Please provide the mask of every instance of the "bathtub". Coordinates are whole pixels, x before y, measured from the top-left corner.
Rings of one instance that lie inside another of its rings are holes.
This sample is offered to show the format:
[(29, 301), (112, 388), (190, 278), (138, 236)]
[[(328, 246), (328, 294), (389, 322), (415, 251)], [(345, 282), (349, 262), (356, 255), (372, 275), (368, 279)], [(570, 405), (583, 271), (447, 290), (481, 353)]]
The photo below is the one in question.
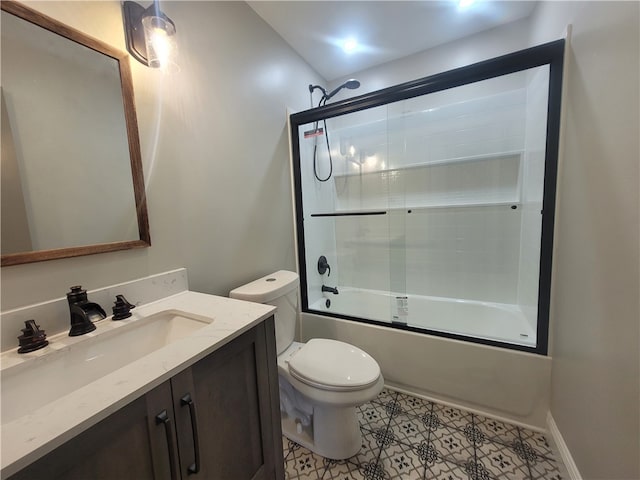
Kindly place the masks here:
[(309, 307), (312, 310), (388, 323), (394, 323), (420, 329), (532, 347), (536, 346), (536, 333), (521, 310), (517, 305), (427, 296), (399, 294), (348, 287), (338, 287), (339, 295), (328, 294)]
[[(347, 342), (366, 350), (379, 363), (387, 385), (406, 392), (537, 429), (545, 429), (549, 405), (551, 366), (551, 357), (520, 351), (475, 343), (398, 328), (389, 328), (398, 312), (394, 296), (380, 292), (338, 287), (340, 293), (322, 298), (300, 314), (299, 340), (306, 341), (312, 338), (329, 338)], [(528, 333), (527, 342), (534, 341), (534, 334), (518, 308), (509, 305), (408, 295), (407, 325), (458, 334), (463, 330), (467, 336), (478, 335), (504, 340), (511, 336), (523, 345), (521, 333)], [(375, 324), (324, 315), (323, 311), (338, 315), (363, 317), (380, 322)], [(326, 303), (328, 298), (331, 304), (327, 310)]]

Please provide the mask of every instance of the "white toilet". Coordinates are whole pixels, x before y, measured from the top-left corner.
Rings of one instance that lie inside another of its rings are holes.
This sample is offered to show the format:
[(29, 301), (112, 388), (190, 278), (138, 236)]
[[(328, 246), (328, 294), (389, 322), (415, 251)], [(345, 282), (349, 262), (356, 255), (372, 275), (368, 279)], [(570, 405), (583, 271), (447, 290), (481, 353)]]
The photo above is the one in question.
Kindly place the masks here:
[(293, 342), (298, 309), (298, 274), (282, 270), (230, 291), (231, 298), (278, 306), (275, 316), (275, 324), (280, 390), (280, 404), (283, 432), (285, 436), (324, 457), (335, 459), (345, 459), (354, 455), (361, 449), (361, 434), (356, 411), (356, 407), (375, 398), (383, 388), (384, 380), (377, 362), (364, 351), (347, 343), (326, 339), (312, 339), (306, 343)]

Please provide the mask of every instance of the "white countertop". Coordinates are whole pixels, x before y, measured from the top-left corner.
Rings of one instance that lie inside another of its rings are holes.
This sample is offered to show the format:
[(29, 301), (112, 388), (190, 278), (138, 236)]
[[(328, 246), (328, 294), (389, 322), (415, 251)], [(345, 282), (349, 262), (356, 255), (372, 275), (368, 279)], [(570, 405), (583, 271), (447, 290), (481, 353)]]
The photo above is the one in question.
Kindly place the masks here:
[[(222, 346), (275, 313), (275, 307), (193, 292), (185, 291), (166, 298), (135, 308), (130, 319), (114, 322), (108, 317), (100, 322), (109, 322), (108, 328), (115, 328), (162, 311), (173, 309), (215, 319), (212, 323), (198, 330), (194, 334), (178, 340), (52, 402), (28, 414), (2, 425), (1, 440), (1, 477), (6, 478), (64, 443)], [(82, 337), (66, 337), (62, 334), (59, 341), (54, 341), (60, 336), (52, 337), (50, 345), (38, 351), (20, 355), (14, 350), (2, 354), (2, 370), (32, 361), (39, 361), (48, 354), (65, 348), (64, 341), (68, 344), (82, 341)]]

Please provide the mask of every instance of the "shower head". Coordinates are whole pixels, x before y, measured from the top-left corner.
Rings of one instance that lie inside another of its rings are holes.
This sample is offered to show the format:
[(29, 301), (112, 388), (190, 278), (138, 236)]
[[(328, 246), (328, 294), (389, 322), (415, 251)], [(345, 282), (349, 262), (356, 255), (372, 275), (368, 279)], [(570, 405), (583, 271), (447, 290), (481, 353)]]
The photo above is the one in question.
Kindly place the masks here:
[(328, 100), (344, 88), (351, 89), (356, 89), (360, 87), (360, 83), (358, 80), (354, 79), (350, 79), (345, 82), (339, 86), (330, 93), (324, 95), (325, 99)]
[(351, 89), (355, 89), (359, 88), (361, 84), (360, 83), (357, 79), (349, 79), (342, 85), (346, 88)]
[(323, 94), (320, 103), (327, 101), (344, 88), (351, 89), (356, 89), (360, 87), (360, 82), (355, 79), (350, 79), (345, 82), (329, 93), (328, 94), (326, 89), (319, 85), (314, 85), (310, 84), (308, 88), (311, 95), (316, 89), (321, 90)]

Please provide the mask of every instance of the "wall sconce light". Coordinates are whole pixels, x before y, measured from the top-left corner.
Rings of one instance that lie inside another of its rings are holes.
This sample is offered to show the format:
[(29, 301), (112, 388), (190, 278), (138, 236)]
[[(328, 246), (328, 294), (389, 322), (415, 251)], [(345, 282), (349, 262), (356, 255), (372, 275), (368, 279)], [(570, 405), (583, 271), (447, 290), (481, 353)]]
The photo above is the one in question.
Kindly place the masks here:
[(133, 1), (123, 1), (123, 7), (124, 27), (126, 39), (126, 49), (139, 62), (152, 68), (159, 68), (165, 71), (178, 71), (177, 56), (176, 30), (174, 22), (160, 11), (158, 0), (154, 0), (150, 7), (145, 8)]

